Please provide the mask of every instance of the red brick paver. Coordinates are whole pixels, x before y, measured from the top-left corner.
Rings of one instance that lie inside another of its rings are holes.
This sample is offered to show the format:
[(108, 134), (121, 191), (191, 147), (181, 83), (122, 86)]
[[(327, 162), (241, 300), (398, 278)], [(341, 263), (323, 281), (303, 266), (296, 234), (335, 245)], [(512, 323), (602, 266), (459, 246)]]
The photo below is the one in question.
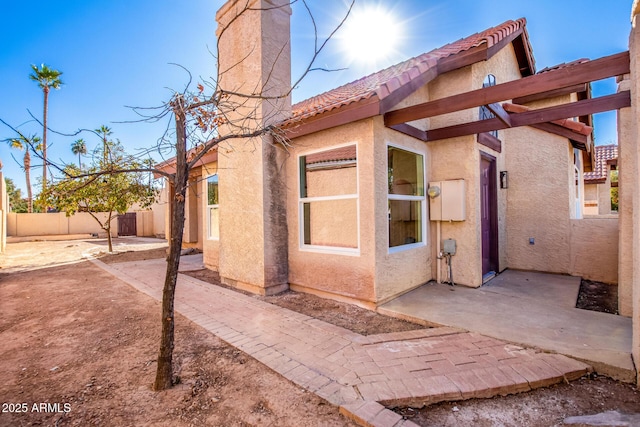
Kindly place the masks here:
[[(179, 275), (175, 304), (176, 310), (230, 344), (240, 349), (290, 380), (341, 407), (341, 412), (362, 425), (382, 427), (408, 427), (416, 425), (380, 405), (429, 404), (443, 401), (511, 394), (578, 378), (591, 369), (588, 365), (560, 355), (543, 353), (454, 328), (445, 327), (364, 337), (347, 330), (221, 287), (211, 285), (184, 275)], [(110, 265), (94, 260), (93, 262), (153, 298), (160, 300), (164, 276), (164, 260), (141, 261)]]

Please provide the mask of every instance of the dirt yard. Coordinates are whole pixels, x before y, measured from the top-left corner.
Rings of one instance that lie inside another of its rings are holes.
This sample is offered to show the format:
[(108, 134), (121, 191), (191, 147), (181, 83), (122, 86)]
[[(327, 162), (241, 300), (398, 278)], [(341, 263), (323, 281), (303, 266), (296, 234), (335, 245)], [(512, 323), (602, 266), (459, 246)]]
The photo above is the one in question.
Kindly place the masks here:
[[(41, 242), (10, 244), (6, 255), (0, 255), (0, 393), (3, 406), (0, 421), (1, 426), (54, 425), (63, 426), (105, 425), (192, 426), (343, 426), (352, 424), (340, 415), (335, 407), (296, 386), (181, 316), (176, 316), (175, 368), (181, 383), (169, 391), (157, 393), (149, 389), (154, 378), (159, 334), (160, 305), (81, 258), (83, 254), (100, 254), (104, 249), (97, 240), (69, 242)], [(420, 425), (537, 426), (560, 425), (565, 417), (617, 409), (624, 412), (640, 412), (640, 395), (636, 388), (598, 376), (515, 396), (443, 404), (421, 409), (395, 408), (398, 412)], [(396, 320), (343, 304), (289, 292), (266, 300), (365, 334), (418, 328), (422, 326)], [(137, 242), (118, 239), (120, 254), (103, 256), (105, 262), (164, 257), (164, 243), (151, 241)], [(193, 272), (206, 280), (215, 282), (216, 275), (206, 272)]]
[[(340, 415), (337, 409), (316, 396), (301, 389), (181, 316), (176, 316), (175, 368), (181, 383), (169, 391), (157, 393), (150, 389), (155, 373), (158, 343), (160, 305), (86, 261), (66, 262), (63, 266), (34, 269), (22, 272), (0, 273), (0, 343), (0, 395), (3, 406), (0, 421), (1, 426), (55, 425), (60, 426), (264, 426), (344, 426), (352, 424)], [(34, 246), (40, 254), (49, 252), (51, 246), (64, 249), (61, 243), (36, 242)], [(140, 254), (126, 253), (115, 257), (124, 261)], [(163, 254), (165, 249), (156, 250), (143, 256)], [(10, 269), (2, 255), (3, 271)], [(77, 254), (80, 246), (70, 246)], [(78, 241), (67, 245), (85, 245)], [(16, 250), (10, 244), (9, 252)]]

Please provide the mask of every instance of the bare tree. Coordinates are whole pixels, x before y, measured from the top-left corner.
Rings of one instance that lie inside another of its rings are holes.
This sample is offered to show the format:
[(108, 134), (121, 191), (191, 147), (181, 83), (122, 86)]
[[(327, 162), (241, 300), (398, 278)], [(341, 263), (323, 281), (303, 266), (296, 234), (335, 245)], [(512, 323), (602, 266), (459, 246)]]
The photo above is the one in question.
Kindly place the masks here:
[[(299, 83), (305, 75), (314, 70), (314, 63), (322, 49), (349, 16), (353, 2), (342, 20), (327, 38), (319, 40), (314, 18), (307, 2), (303, 0), (302, 3), (312, 22), (316, 39), (313, 53), (306, 69), (293, 85), (289, 85), (282, 91), (272, 91), (272, 80), (278, 78), (267, 70), (267, 78), (255, 87), (225, 86), (226, 74), (234, 72), (235, 68), (240, 67), (246, 58), (222, 70), (218, 60), (217, 75), (209, 81), (197, 84), (197, 92), (185, 91), (175, 94), (168, 106), (175, 119), (175, 173), (165, 174), (175, 190), (172, 213), (168, 260), (163, 291), (162, 316), (162, 334), (154, 390), (169, 389), (173, 383), (172, 361), (174, 342), (174, 300), (185, 219), (185, 204), (189, 173), (205, 155), (225, 141), (244, 140), (270, 135), (274, 144), (286, 149), (289, 143), (278, 125), (282, 120), (276, 107), (270, 114), (274, 117), (265, 117), (260, 105), (265, 102), (276, 106), (291, 95), (291, 89)], [(251, 1), (243, 0), (244, 5), (235, 18), (218, 30), (218, 53), (221, 40), (233, 22), (244, 14), (267, 9), (259, 9), (250, 6)], [(211, 92), (206, 96), (205, 84)], [(287, 7), (291, 4), (285, 2), (283, 6)]]

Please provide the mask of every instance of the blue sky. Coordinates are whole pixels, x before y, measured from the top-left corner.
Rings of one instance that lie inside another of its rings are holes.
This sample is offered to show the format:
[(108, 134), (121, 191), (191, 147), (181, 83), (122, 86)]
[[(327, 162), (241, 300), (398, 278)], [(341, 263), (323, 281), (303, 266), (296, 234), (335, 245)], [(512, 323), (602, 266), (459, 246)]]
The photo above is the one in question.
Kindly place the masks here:
[[(168, 123), (119, 123), (138, 119), (135, 113), (125, 106), (155, 107), (168, 99), (174, 90), (181, 90), (188, 81), (187, 73), (170, 63), (176, 63), (190, 70), (196, 80), (209, 77), (215, 73), (215, 61), (211, 53), (215, 48), (215, 13), (224, 0), (108, 0), (67, 0), (60, 2), (34, 0), (27, 2), (4, 0), (0, 17), (0, 117), (26, 133), (42, 133), (37, 124), (30, 121), (29, 110), (39, 118), (42, 113), (42, 91), (28, 78), (31, 64), (45, 64), (62, 71), (63, 88), (50, 94), (49, 128), (66, 133), (82, 128), (95, 129), (104, 124), (112, 128), (114, 138), (120, 139), (130, 151), (152, 147), (163, 133)], [(375, 63), (358, 61), (344, 52), (344, 41), (339, 37), (330, 41), (317, 66), (347, 70), (332, 73), (314, 72), (294, 92), (294, 102), (333, 88), (390, 65), (511, 19), (525, 17), (538, 69), (585, 57), (596, 58), (627, 50), (631, 0), (614, 0), (591, 2), (572, 0), (515, 1), (511, 0), (412, 0), (394, 1), (356, 0), (356, 7), (375, 6), (386, 9), (398, 24), (400, 40), (393, 52)], [(294, 80), (303, 71), (311, 52), (314, 38), (311, 23), (300, 4), (295, 4), (292, 19), (292, 76)], [(309, 0), (321, 35), (326, 35), (346, 11), (345, 0)], [(90, 150), (97, 146), (99, 139), (91, 133), (69, 138), (49, 133), (49, 158), (54, 161), (76, 162), (69, 145), (79, 137), (84, 138)], [(23, 155), (2, 143), (0, 151), (5, 176), (12, 178), (25, 191), (24, 174), (11, 156), (21, 159)], [(616, 142), (615, 114), (609, 113), (596, 116), (596, 139), (598, 144)], [(615, 84), (611, 80), (594, 86), (594, 96), (615, 91)], [(14, 135), (9, 129), (0, 124), (0, 140)], [(36, 177), (41, 175), (41, 168), (32, 171)]]

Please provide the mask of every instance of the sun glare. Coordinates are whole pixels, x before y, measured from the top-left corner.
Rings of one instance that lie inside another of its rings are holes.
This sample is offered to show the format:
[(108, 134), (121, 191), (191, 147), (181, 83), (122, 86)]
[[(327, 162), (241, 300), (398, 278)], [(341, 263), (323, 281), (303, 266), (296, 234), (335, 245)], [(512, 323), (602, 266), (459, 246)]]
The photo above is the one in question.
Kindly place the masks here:
[(340, 39), (344, 53), (350, 62), (359, 62), (374, 65), (392, 56), (401, 36), (400, 24), (391, 11), (379, 6), (366, 6), (358, 10), (354, 10), (345, 23)]

